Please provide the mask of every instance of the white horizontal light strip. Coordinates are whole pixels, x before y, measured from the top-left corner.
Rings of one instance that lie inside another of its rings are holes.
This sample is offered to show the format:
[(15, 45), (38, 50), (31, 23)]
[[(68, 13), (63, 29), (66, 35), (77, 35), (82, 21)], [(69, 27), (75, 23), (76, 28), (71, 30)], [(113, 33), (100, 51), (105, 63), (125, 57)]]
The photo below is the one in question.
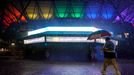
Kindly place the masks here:
[(93, 32), (98, 30), (98, 28), (92, 27), (46, 27), (47, 29), (47, 31), (84, 31), (85, 32), (86, 31)]
[(41, 33), (46, 32), (46, 28), (43, 28), (35, 30), (31, 31), (28, 31), (28, 36)]
[(24, 40), (24, 44), (29, 44), (36, 43), (45, 42), (45, 37), (41, 37), (37, 38), (29, 39)]
[[(47, 36), (46, 39), (47, 42), (95, 42), (94, 40), (87, 40), (88, 37), (70, 37), (56, 36)], [(101, 38), (100, 39), (96, 39), (96, 43), (97, 42), (100, 43), (105, 43), (105, 40)]]
[[(74, 36), (76, 37), (72, 37), (68, 36), (70, 37), (58, 36), (47, 36), (46, 38), (46, 42), (96, 42), (94, 41), (96, 40), (87, 40), (88, 37), (78, 37)], [(29, 39), (24, 40), (24, 44), (29, 44), (38, 43), (45, 42), (45, 37), (41, 37), (37, 38)], [(105, 39), (103, 38), (98, 38), (100, 39), (96, 39), (97, 44), (98, 43), (105, 43)], [(116, 45), (118, 45), (118, 41), (114, 40), (110, 40)]]
[(44, 28), (43, 28), (31, 31), (28, 32), (28, 36), (37, 34), (49, 31), (72, 31), (85, 32), (94, 32), (100, 30), (102, 30), (95, 27), (46, 27)]

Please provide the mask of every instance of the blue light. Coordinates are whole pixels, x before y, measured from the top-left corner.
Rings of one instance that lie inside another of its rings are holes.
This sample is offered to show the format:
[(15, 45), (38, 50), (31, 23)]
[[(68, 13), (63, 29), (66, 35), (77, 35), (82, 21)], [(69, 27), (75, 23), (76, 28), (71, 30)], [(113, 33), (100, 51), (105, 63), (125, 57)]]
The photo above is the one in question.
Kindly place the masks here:
[(83, 32), (94, 32), (100, 30), (102, 30), (95, 27), (46, 27), (44, 28), (43, 28), (31, 31), (28, 32), (28, 36), (37, 34), (46, 32), (51, 31), (55, 31), (53, 32), (58, 31), (63, 31), (70, 32), (74, 31)]
[(95, 19), (97, 16), (97, 14), (95, 13), (91, 13), (91, 14), (90, 18)]
[(112, 5), (106, 4), (104, 4), (102, 11), (102, 17), (105, 19), (111, 19), (113, 17), (114, 11), (114, 7), (113, 9)]
[(87, 16), (92, 19), (96, 19), (99, 15), (99, 12), (100, 4), (96, 3), (96, 5), (94, 2), (93, 4), (89, 4), (89, 5), (86, 10)]

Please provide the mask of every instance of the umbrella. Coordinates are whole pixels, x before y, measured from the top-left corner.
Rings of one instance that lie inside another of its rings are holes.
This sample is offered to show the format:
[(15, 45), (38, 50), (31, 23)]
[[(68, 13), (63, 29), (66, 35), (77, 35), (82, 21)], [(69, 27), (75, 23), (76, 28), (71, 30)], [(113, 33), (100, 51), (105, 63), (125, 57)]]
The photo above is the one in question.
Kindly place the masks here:
[(89, 35), (87, 40), (90, 40), (99, 38), (109, 36), (111, 36), (111, 33), (105, 30), (101, 30), (94, 32)]

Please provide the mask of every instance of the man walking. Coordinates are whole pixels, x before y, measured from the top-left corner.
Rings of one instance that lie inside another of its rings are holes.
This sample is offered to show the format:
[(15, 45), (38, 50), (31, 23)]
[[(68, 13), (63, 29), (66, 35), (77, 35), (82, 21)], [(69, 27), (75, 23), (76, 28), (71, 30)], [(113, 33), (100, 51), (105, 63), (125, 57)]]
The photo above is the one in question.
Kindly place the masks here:
[(116, 55), (115, 50), (115, 46), (112, 41), (111, 41), (109, 37), (106, 37), (105, 40), (106, 42), (102, 50), (103, 50), (104, 54), (104, 62), (102, 68), (102, 75), (106, 75), (106, 69), (108, 66), (109, 65), (113, 65), (116, 72), (116, 75), (121, 75), (120, 71), (119, 70), (118, 65), (116, 61)]

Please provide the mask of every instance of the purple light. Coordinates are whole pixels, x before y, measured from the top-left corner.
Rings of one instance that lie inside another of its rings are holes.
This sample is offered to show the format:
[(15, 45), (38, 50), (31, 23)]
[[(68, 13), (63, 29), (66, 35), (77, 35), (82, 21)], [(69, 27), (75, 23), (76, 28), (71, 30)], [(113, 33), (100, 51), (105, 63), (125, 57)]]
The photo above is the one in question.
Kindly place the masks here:
[(116, 21), (119, 21), (120, 19), (120, 17), (118, 15), (116, 18)]
[[(125, 22), (128, 22), (134, 24), (134, 13), (132, 12), (134, 12), (133, 8), (134, 10), (134, 5), (131, 5), (131, 6), (123, 10), (120, 14)], [(115, 19), (116, 23), (118, 21), (120, 21), (120, 17), (118, 15)]]

